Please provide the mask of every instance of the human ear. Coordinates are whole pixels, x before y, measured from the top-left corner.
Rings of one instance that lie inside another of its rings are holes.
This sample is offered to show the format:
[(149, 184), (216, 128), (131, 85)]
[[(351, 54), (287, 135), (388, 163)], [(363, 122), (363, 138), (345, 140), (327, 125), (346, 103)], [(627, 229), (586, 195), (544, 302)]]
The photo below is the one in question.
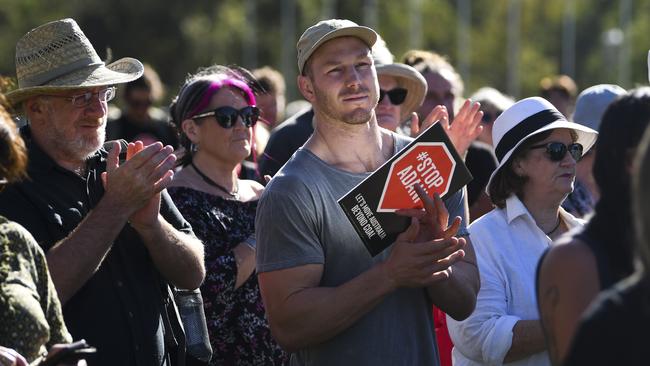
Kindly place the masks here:
[(195, 144), (199, 142), (200, 135), (198, 127), (194, 120), (190, 119), (185, 119), (181, 124), (181, 128), (183, 132), (191, 142)]
[(308, 76), (299, 75), (297, 79), (298, 86), (301, 93), (306, 100), (313, 104), (314, 104), (316, 100), (314, 91), (312, 81)]

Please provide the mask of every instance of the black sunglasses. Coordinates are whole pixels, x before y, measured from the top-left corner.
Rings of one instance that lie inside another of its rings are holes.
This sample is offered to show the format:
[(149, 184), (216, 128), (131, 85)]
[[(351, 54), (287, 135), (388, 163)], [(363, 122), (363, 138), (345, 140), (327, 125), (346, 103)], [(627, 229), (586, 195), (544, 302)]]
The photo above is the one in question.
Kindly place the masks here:
[(576, 162), (582, 158), (583, 146), (578, 143), (573, 143), (566, 145), (560, 142), (550, 142), (543, 144), (530, 146), (529, 149), (545, 148), (547, 153), (550, 160), (556, 162), (563, 160), (567, 152), (569, 153)]
[(234, 126), (239, 116), (241, 116), (243, 122), (246, 127), (251, 127), (255, 125), (259, 118), (260, 114), (260, 109), (255, 106), (247, 106), (238, 110), (235, 108), (228, 106), (223, 106), (210, 111), (195, 115), (191, 119), (205, 118), (206, 117), (214, 116), (221, 127), (228, 129)]
[(401, 88), (394, 88), (394, 89), (387, 91), (380, 89), (380, 95), (378, 103), (381, 103), (385, 96), (388, 95), (390, 102), (394, 105), (399, 105), (404, 102), (408, 92), (407, 89)]

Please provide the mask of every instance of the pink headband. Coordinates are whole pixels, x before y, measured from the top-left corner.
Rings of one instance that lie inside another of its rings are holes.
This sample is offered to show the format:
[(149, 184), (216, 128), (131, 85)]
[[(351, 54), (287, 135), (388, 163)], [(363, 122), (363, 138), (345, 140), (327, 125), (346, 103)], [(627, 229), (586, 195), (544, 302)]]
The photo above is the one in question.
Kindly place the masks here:
[(252, 91), (248, 85), (244, 82), (240, 80), (231, 78), (227, 78), (225, 79), (212, 81), (210, 85), (204, 94), (202, 99), (200, 102), (192, 112), (188, 114), (187, 118), (190, 118), (195, 115), (201, 111), (209, 105), (211, 97), (220, 89), (225, 86), (231, 86), (241, 90), (246, 94), (248, 104), (252, 106), (256, 106), (256, 100), (254, 95)]

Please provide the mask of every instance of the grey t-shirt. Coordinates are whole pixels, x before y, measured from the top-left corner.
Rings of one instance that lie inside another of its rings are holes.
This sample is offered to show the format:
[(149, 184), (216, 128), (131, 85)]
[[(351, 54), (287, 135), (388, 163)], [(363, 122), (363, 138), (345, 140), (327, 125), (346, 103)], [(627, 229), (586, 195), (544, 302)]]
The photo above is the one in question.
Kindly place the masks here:
[[(391, 247), (373, 258), (369, 254), (360, 238), (336, 201), (366, 177), (370, 173), (354, 174), (332, 167), (305, 148), (301, 148), (276, 175), (266, 188), (258, 206), (256, 221), (257, 253), (257, 271), (261, 273), (310, 264), (324, 264), (320, 286), (331, 287), (342, 285), (388, 257)], [(400, 288), (386, 297), (352, 326), (325, 342), (299, 351), (291, 355), (291, 365), (438, 365), (438, 357), (432, 317), (432, 304), (425, 290), (420, 288)], [(462, 190), (445, 201), (451, 218), (458, 216), (465, 217)], [(410, 139), (394, 134), (395, 151), (399, 151), (409, 143)], [(468, 235), (464, 222), (458, 235)]]

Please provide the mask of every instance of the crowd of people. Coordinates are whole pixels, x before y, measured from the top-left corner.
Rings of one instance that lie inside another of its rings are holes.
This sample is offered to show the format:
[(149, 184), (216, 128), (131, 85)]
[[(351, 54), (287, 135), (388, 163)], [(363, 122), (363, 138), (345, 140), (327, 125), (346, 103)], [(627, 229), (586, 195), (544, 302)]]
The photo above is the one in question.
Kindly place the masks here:
[[(284, 77), (268, 65), (251, 71), (238, 66), (206, 65), (188, 76), (167, 107), (160, 104), (166, 92), (152, 67), (128, 56), (106, 65), (73, 19), (61, 19), (34, 28), (16, 42), (16, 85), (0, 96), (0, 365), (553, 365), (644, 364), (650, 357), (642, 335), (650, 320), (650, 225), (650, 131), (650, 87), (628, 90), (604, 83), (579, 90), (570, 76), (544, 77), (537, 96), (516, 100), (487, 85), (463, 100), (464, 82), (449, 61), (439, 53), (411, 49), (398, 61), (375, 30), (344, 19), (323, 20), (306, 29), (297, 43), (298, 88), (305, 101), (286, 103)], [(396, 211), (410, 223), (390, 247), (372, 257), (337, 201), (435, 123), (440, 124), (473, 176), (471, 184), (442, 198), (413, 185), (423, 208)], [(119, 94), (123, 102), (121, 110), (110, 102)]]

